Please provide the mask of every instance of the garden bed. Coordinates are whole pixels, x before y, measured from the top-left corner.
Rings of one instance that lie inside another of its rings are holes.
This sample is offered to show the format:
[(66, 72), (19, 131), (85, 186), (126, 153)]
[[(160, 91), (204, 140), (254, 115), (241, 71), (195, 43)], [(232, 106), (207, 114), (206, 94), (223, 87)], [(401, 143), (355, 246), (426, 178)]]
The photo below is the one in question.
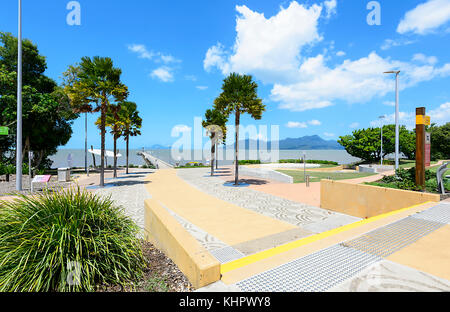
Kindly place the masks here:
[(150, 243), (142, 240), (142, 249), (147, 263), (144, 271), (144, 275), (140, 280), (136, 281), (134, 286), (123, 287), (119, 285), (111, 286), (105, 286), (99, 287), (98, 292), (189, 292), (193, 290), (193, 288), (191, 284), (185, 276), (178, 268), (175, 263), (162, 252), (156, 248)]
[[(435, 194), (439, 194), (437, 182), (436, 174), (438, 167), (434, 167), (430, 169), (425, 171), (425, 190), (418, 188), (415, 183), (415, 167), (407, 169), (401, 169), (397, 172), (396, 176), (386, 176), (382, 179), (374, 182), (366, 183), (364, 184), (375, 186), (397, 189), (422, 192), (426, 192)], [(450, 192), (450, 179), (444, 179), (444, 185), (446, 190)]]

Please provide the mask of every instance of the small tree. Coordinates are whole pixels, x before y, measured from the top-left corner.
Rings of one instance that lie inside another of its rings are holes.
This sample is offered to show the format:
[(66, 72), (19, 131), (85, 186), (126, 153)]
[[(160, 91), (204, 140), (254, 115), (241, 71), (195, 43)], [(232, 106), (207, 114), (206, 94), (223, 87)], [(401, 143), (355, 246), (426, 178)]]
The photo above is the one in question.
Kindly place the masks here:
[(437, 126), (436, 124), (431, 125), (428, 130), (431, 134), (431, 159), (441, 159), (446, 160), (450, 159), (450, 122), (449, 122), (441, 126)]
[(121, 103), (121, 109), (118, 114), (119, 115), (119, 119), (122, 125), (122, 136), (124, 137), (126, 144), (126, 174), (129, 174), (128, 170), (129, 166), (128, 164), (129, 154), (129, 145), (130, 137), (135, 136), (141, 135), (140, 129), (142, 126), (142, 119), (139, 115), (139, 111), (137, 109), (137, 105), (133, 102), (126, 101)]
[(71, 67), (64, 73), (65, 85), (65, 90), (69, 97), (76, 112), (101, 112), (100, 120), (101, 142), (101, 158), (100, 187), (104, 186), (105, 147), (106, 117), (108, 109), (112, 102), (117, 102), (124, 101), (128, 96), (128, 87), (121, 82), (120, 77), (122, 72), (120, 69), (113, 66), (113, 61), (107, 57), (100, 57), (96, 56), (92, 58), (87, 57), (83, 57), (80, 64)]
[(241, 75), (236, 73), (232, 73), (226, 78), (224, 80), (222, 87), (222, 93), (214, 100), (214, 109), (221, 111), (227, 118), (231, 113), (235, 113), (236, 142), (235, 149), (235, 185), (239, 185), (239, 179), (238, 175), (239, 167), (239, 136), (240, 116), (246, 113), (250, 114), (253, 119), (258, 120), (262, 119), (262, 114), (265, 110), (265, 106), (262, 102), (262, 99), (258, 98), (257, 90), (258, 86), (256, 82), (254, 82), (252, 76), (248, 75)]
[(217, 143), (224, 142), (226, 134), (226, 129), (227, 117), (220, 111), (215, 109), (215, 110), (208, 109), (205, 114), (205, 119), (207, 120), (202, 121), (202, 126), (208, 130), (208, 133), (211, 140), (211, 176), (215, 175), (214, 174), (214, 164), (216, 157), (215, 158), (216, 152), (216, 147)]
[[(342, 136), (338, 142), (340, 144), (344, 147), (349, 154), (368, 162), (373, 162), (381, 160), (381, 156), (385, 157), (387, 155), (395, 152), (395, 125), (387, 125), (383, 127), (383, 155), (381, 155), (381, 137), (380, 139), (381, 128), (375, 128), (361, 129), (353, 131), (352, 135)], [(401, 126), (399, 131), (400, 135), (400, 151), (409, 159), (415, 159), (415, 133), (408, 130), (405, 126)]]

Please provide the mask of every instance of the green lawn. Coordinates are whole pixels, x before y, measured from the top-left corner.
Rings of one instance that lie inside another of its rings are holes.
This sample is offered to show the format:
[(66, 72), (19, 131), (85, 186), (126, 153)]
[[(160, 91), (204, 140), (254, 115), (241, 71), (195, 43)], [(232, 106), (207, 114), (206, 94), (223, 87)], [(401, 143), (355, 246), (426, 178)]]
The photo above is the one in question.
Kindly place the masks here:
[[(307, 171), (306, 175), (310, 175), (310, 182), (320, 182), (320, 180), (330, 178), (333, 180), (343, 180), (359, 178), (377, 175), (373, 173), (343, 172), (323, 172)], [(293, 177), (294, 179), (294, 183), (305, 183), (304, 176), (304, 171), (282, 170), (277, 170), (280, 172)]]
[[(401, 159), (399, 164), (400, 168), (404, 169), (408, 169), (414, 167), (415, 167), (415, 160), (407, 160)], [(434, 165), (438, 163), (438, 161), (431, 161), (431, 165)], [(391, 163), (390, 161), (389, 163)], [(393, 162), (392, 163), (393, 165)]]

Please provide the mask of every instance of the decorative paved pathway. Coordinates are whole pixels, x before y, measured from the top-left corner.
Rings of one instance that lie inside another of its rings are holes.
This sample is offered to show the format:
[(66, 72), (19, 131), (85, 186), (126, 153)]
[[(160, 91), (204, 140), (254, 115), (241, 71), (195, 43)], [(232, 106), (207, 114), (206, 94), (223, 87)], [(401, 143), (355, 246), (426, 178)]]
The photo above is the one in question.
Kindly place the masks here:
[(291, 224), (314, 233), (322, 232), (361, 220), (358, 218), (333, 212), (309, 205), (300, 203), (245, 187), (224, 186), (224, 179), (209, 176), (209, 169), (201, 169), (177, 169), (177, 175), (187, 182), (201, 191), (225, 201), (275, 219), (287, 222)]

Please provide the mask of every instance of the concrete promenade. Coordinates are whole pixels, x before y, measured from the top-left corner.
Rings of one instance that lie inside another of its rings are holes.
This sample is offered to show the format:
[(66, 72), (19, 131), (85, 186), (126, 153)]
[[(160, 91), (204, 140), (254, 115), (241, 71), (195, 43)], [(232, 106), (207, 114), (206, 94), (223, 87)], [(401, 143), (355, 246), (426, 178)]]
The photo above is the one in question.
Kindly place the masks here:
[(450, 291), (448, 264), (450, 256), (444, 247), (449, 238), (450, 205), (446, 203), (422, 205), (368, 220), (363, 220), (340, 214), (335, 214), (312, 205), (304, 204), (259, 191), (254, 188), (280, 184), (242, 176), (243, 181), (249, 183), (247, 187), (226, 186), (231, 179), (229, 170), (222, 168), (216, 172), (217, 176), (210, 177), (208, 169), (194, 169), (160, 170), (148, 177), (147, 190), (191, 235), (222, 263), (222, 280), (199, 291)]

